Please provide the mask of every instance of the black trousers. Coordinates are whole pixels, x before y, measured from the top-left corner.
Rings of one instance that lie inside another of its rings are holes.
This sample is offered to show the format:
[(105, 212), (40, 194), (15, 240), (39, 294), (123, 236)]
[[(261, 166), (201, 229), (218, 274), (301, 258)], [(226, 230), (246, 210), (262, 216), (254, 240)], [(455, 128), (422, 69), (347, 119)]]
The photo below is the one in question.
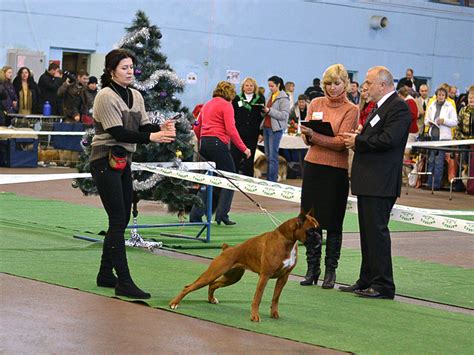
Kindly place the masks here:
[(91, 162), (91, 172), (98, 190), (103, 205), (108, 216), (108, 230), (104, 242), (104, 248), (111, 248), (119, 250), (125, 250), (125, 246), (124, 233), (130, 219), (133, 191), (132, 179), (130, 166), (129, 163), (123, 171), (118, 171), (111, 169), (108, 162), (108, 158), (104, 158)]
[[(227, 144), (223, 143), (218, 137), (206, 136), (201, 138), (199, 152), (206, 160), (215, 162), (217, 170), (235, 173), (235, 166)], [(229, 218), (228, 214), (230, 211), (234, 193), (234, 190), (222, 189), (216, 189), (219, 196), (216, 211), (216, 220), (224, 220)], [(190, 220), (200, 220), (206, 213), (206, 193), (202, 188), (198, 194), (198, 196), (204, 201), (204, 206), (201, 207), (193, 206), (190, 214)]]
[(257, 149), (258, 134), (253, 134), (241, 135), (242, 140), (251, 152), (251, 156), (248, 160), (243, 153), (233, 144), (231, 144), (231, 153), (236, 169), (237, 174), (241, 170), (243, 174), (250, 177), (254, 177), (254, 160), (256, 149)]
[(383, 294), (389, 296), (394, 296), (395, 292), (395, 286), (393, 278), (392, 262), (391, 257), (391, 240), (388, 226), (391, 210), (396, 200), (394, 197), (357, 196), (358, 202), (358, 213), (360, 232), (360, 240), (362, 260), (359, 279), (356, 283), (362, 288), (366, 288), (371, 287)]

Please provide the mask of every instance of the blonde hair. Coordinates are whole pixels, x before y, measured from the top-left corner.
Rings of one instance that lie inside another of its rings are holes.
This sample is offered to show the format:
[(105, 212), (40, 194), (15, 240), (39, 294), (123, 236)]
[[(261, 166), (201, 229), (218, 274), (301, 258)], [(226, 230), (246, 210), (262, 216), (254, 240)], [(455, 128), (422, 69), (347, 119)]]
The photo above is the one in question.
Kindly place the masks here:
[(0, 81), (2, 81), (6, 80), (6, 76), (5, 76), (7, 71), (10, 70), (12, 70), (13, 73), (13, 68), (10, 66), (6, 65), (4, 66), (3, 66), (0, 72)]
[(222, 81), (217, 84), (217, 85), (213, 92), (213, 97), (219, 97), (223, 98), (228, 101), (232, 101), (236, 94), (234, 85), (226, 81)]
[[(369, 101), (366, 101), (366, 99), (364, 99), (362, 95), (360, 95), (359, 108), (360, 110), (364, 109), (366, 105)], [(365, 81), (360, 84), (361, 94), (363, 90), (363, 88), (366, 84), (367, 86), (367, 81)]]
[(241, 87), (241, 91), (243, 94), (244, 90), (244, 86), (246, 82), (251, 82), (254, 86), (254, 94), (257, 94), (258, 89), (258, 85), (256, 80), (254, 78), (250, 77), (246, 77), (242, 82)]
[(348, 90), (349, 92), (350, 84), (349, 76), (345, 67), (341, 64), (334, 64), (327, 68), (323, 74), (322, 81), (322, 89), (326, 95), (325, 86), (331, 84), (339, 79), (344, 82), (345, 89), (346, 93)]

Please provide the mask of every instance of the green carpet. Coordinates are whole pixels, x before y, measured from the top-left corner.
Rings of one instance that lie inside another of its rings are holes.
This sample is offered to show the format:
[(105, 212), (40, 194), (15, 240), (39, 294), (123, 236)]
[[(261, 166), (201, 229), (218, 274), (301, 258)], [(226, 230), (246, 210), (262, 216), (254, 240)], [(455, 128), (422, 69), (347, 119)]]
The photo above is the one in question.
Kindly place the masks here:
[[(347, 351), (362, 353), (472, 353), (474, 322), (473, 317), (404, 303), (381, 300), (367, 300), (333, 290), (323, 290), (319, 287), (300, 287), (297, 282), (289, 282), (282, 294), (280, 309), (281, 320), (269, 319), (269, 307), (274, 282), (269, 282), (261, 307), (262, 323), (256, 324), (249, 321), (250, 304), (256, 286), (257, 276), (248, 272), (239, 284), (219, 290), (216, 294), (221, 303), (214, 306), (206, 302), (206, 289), (199, 290), (184, 299), (178, 312), (198, 318), (257, 332)], [(113, 290), (95, 287), (94, 281), (100, 257), (100, 245), (71, 238), (73, 234), (90, 232), (94, 234), (103, 229), (106, 218), (101, 209), (53, 201), (38, 200), (9, 194), (0, 194), (0, 246), (1, 252), (0, 271), (107, 296), (113, 296)], [(401, 293), (472, 307), (472, 290), (473, 270), (450, 267), (395, 257), (395, 277)], [(137, 283), (153, 295), (149, 306), (167, 309), (167, 303), (187, 284), (195, 279), (206, 267), (199, 263), (153, 255), (141, 250), (129, 249), (128, 253), (132, 272)], [(239, 227), (213, 227), (213, 246), (225, 241), (233, 245), (250, 236), (245, 227), (252, 226), (252, 235), (270, 229), (270, 222), (259, 223), (263, 216), (234, 214)], [(338, 276), (339, 281), (352, 282), (357, 274), (359, 259), (357, 251), (344, 249)], [(140, 223), (158, 223), (175, 221), (173, 216), (142, 216)], [(217, 249), (193, 249), (192, 253), (215, 254)], [(304, 263), (299, 263), (295, 272), (304, 272)], [(304, 248), (300, 248), (300, 260), (304, 260)], [(193, 245), (204, 244), (192, 241)], [(178, 241), (185, 245), (187, 241)]]
[[(58, 201), (44, 200), (20, 196), (10, 193), (0, 193), (0, 229), (5, 230), (11, 225), (23, 228), (27, 231), (33, 230), (49, 236), (50, 232), (69, 237), (75, 233), (101, 239), (95, 235), (105, 229), (106, 217), (103, 209)], [(474, 294), (473, 290), (474, 270), (470, 269), (415, 260), (403, 257), (393, 257), (394, 274), (398, 294), (406, 295), (459, 306), (474, 308)], [(156, 237), (168, 246), (178, 248), (184, 252), (213, 258), (220, 253), (220, 245), (225, 242), (231, 245), (237, 244), (253, 236), (274, 228), (270, 220), (259, 213), (233, 214), (233, 218), (239, 223), (234, 227), (212, 225), (211, 243), (180, 239), (159, 237), (161, 231), (173, 231), (177, 233), (193, 235), (198, 231), (198, 227), (185, 227), (165, 229), (144, 229), (140, 230), (144, 237)], [(357, 279), (360, 263), (360, 251), (343, 248), (338, 273), (338, 282), (350, 284)], [(165, 223), (176, 222), (176, 217), (172, 215), (162, 215), (156, 216), (142, 214), (139, 223)], [(293, 273), (297, 275), (305, 275), (305, 247), (300, 247), (299, 252), (299, 262)], [(345, 219), (344, 232), (357, 231), (357, 216), (349, 213)], [(399, 222), (392, 222), (391, 229), (403, 231), (420, 230), (422, 227)], [(291, 213), (278, 213), (278, 219), (283, 220), (292, 217)], [(18, 241), (20, 248), (24, 247), (21, 237)]]
[[(396, 294), (419, 298), (463, 307), (474, 308), (474, 269), (443, 265), (429, 262), (415, 260), (404, 257), (392, 257), (394, 277), (397, 287)], [(337, 271), (337, 282), (347, 284), (352, 284), (358, 279), (360, 263), (360, 252), (357, 250), (343, 248)], [(303, 276), (306, 272), (306, 259), (304, 246), (300, 246), (298, 250), (298, 263), (292, 274)], [(183, 252), (196, 255), (212, 258), (219, 254), (220, 250), (215, 249), (211, 250), (201, 249), (184, 249)]]
[[(281, 320), (269, 319), (269, 307), (274, 281), (268, 284), (261, 307), (262, 322), (258, 325), (249, 321), (250, 304), (256, 285), (256, 274), (248, 273), (238, 284), (217, 291), (216, 295), (220, 300), (220, 305), (212, 305), (206, 302), (206, 288), (188, 295), (182, 302), (178, 311), (183, 314), (252, 331), (342, 350), (360, 353), (471, 353), (473, 345), (472, 332), (474, 325), (473, 317), (424, 307), (383, 300), (367, 300), (333, 290), (324, 290), (314, 287), (301, 287), (295, 282), (289, 282), (283, 291), (280, 307)], [(102, 246), (70, 238), (71, 230), (54, 230), (26, 227), (19, 223), (3, 223), (0, 244), (3, 253), (0, 262), (0, 271), (107, 296), (113, 296), (113, 290), (95, 287), (94, 282)], [(152, 294), (153, 298), (147, 303), (151, 306), (166, 309), (168, 301), (177, 294), (184, 285), (194, 280), (207, 266), (198, 263), (153, 255), (140, 250), (132, 249), (128, 251), (132, 273), (137, 283)]]

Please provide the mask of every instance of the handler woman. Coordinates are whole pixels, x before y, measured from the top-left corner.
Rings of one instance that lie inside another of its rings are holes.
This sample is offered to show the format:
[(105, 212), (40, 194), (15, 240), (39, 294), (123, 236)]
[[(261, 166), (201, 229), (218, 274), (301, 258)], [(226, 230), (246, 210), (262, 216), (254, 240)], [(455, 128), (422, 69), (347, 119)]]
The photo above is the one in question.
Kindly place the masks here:
[[(122, 49), (114, 49), (106, 55), (104, 73), (101, 78), (102, 89), (97, 95), (95, 100), (93, 118), (96, 132), (92, 142), (92, 149), (90, 157), (91, 172), (102, 202), (108, 216), (108, 229), (104, 239), (102, 256), (98, 275), (96, 281), (98, 286), (115, 288), (115, 295), (141, 299), (150, 299), (150, 294), (141, 290), (133, 281), (130, 274), (126, 254), (124, 235), (125, 229), (129, 222), (131, 209), (133, 191), (131, 171), (130, 167), (132, 154), (136, 148), (136, 143), (168, 143), (173, 141), (176, 135), (174, 124), (168, 120), (160, 126), (151, 125), (146, 112), (143, 98), (137, 90), (129, 88), (134, 79), (133, 75), (135, 59), (131, 54)], [(113, 274), (114, 269), (117, 276)]]
[[(322, 287), (326, 289), (333, 288), (336, 280), (336, 270), (340, 255), (342, 240), (342, 228), (349, 189), (348, 172), (348, 152), (344, 144), (343, 134), (356, 128), (358, 115), (358, 107), (348, 101), (346, 93), (350, 84), (349, 76), (343, 65), (335, 64), (326, 69), (323, 75), (323, 90), (326, 96), (313, 99), (309, 105), (307, 119), (319, 119), (325, 122), (330, 122), (335, 137), (326, 136), (316, 132), (309, 128), (301, 126), (301, 131), (306, 144), (310, 145), (305, 161), (302, 191), (301, 206), (303, 210), (308, 211), (313, 208), (314, 216), (320, 224), (320, 234), (324, 228), (327, 232), (325, 266), (325, 274)], [(304, 281), (300, 282), (302, 286), (317, 284), (320, 273), (321, 244), (316, 242), (315, 237), (309, 234), (306, 244), (308, 269)]]
[[(198, 123), (193, 129), (199, 141), (199, 152), (205, 159), (216, 163), (216, 169), (233, 173), (236, 171), (234, 162), (229, 149), (229, 143), (232, 142), (245, 156), (248, 159), (251, 153), (240, 137), (235, 125), (234, 110), (231, 102), (235, 95), (234, 85), (226, 81), (221, 81), (217, 85), (213, 93), (213, 98), (204, 105), (199, 113)], [(230, 212), (234, 191), (222, 188), (219, 193), (215, 219), (217, 224), (233, 225), (237, 223), (229, 219), (228, 213)], [(190, 213), (190, 222), (202, 222), (202, 217), (206, 211), (205, 203), (201, 207), (194, 205)], [(199, 194), (202, 200), (206, 201), (205, 194), (201, 191)]]

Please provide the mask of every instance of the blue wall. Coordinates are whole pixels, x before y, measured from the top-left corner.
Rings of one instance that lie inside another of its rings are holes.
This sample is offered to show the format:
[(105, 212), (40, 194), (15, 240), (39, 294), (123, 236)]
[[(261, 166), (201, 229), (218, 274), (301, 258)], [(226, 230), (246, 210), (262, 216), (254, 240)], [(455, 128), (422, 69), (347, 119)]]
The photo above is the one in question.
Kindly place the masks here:
[[(407, 67), (413, 67), (416, 76), (429, 77), (432, 87), (444, 82), (456, 85), (461, 90), (474, 83), (474, 8), (438, 4), (420, 0), (378, 1), (228, 0), (210, 0), (104, 1), (1, 0), (0, 5), (0, 64), (7, 62), (7, 49), (20, 48), (45, 52), (47, 60), (55, 56), (55, 48), (68, 48), (105, 54), (124, 36), (124, 28), (130, 24), (137, 9), (145, 10), (152, 23), (160, 27), (163, 33), (162, 50), (168, 57), (168, 62), (182, 78), (191, 71), (198, 75), (198, 84), (187, 86), (181, 99), (190, 107), (208, 98), (216, 82), (225, 79), (227, 69), (241, 70), (241, 78), (252, 75), (263, 86), (269, 76), (276, 74), (296, 83), (296, 94), (301, 93), (311, 82), (313, 77), (320, 77), (327, 66), (337, 62), (343, 63), (348, 70), (356, 72), (356, 79), (362, 81), (368, 68), (375, 65), (386, 65), (396, 77), (403, 77)], [(371, 15), (385, 15), (389, 20), (388, 28), (375, 31), (368, 26)]]

